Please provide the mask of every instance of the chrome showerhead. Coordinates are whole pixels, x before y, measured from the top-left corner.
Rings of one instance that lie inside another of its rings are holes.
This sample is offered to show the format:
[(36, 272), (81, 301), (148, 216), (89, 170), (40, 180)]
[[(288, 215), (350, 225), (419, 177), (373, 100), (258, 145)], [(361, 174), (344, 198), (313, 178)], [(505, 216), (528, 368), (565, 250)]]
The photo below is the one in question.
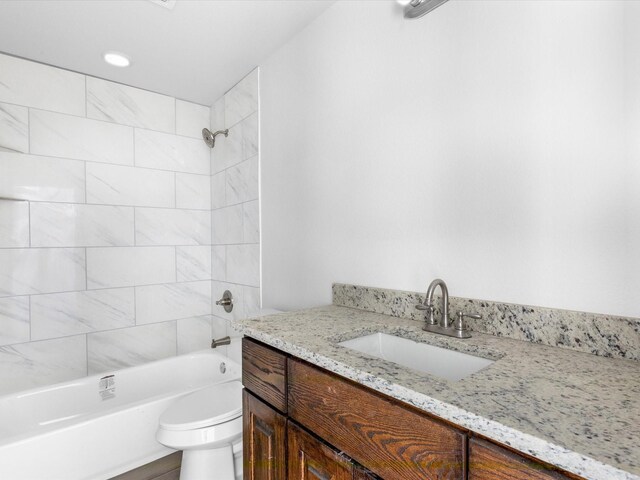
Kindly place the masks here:
[(214, 148), (215, 144), (215, 137), (220, 134), (224, 134), (227, 138), (229, 130), (228, 129), (224, 130), (219, 130), (213, 133), (207, 128), (202, 129), (202, 136), (205, 142), (210, 148)]

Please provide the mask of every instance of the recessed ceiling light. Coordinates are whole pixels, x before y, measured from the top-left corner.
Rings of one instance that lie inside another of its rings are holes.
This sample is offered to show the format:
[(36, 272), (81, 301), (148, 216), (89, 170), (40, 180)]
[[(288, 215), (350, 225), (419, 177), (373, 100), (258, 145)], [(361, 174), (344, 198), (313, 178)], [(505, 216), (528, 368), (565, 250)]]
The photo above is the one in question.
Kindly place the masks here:
[(117, 52), (109, 51), (111, 52), (106, 52), (103, 56), (104, 60), (109, 64), (118, 67), (128, 67), (131, 63), (129, 58), (125, 55)]

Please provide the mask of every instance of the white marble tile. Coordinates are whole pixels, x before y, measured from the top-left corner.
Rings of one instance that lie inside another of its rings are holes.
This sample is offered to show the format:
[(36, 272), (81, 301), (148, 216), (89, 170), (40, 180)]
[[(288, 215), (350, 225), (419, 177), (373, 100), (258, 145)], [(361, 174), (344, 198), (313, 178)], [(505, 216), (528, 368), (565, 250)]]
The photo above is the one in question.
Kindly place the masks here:
[(163, 133), (150, 130), (135, 129), (135, 162), (136, 166), (180, 172), (210, 175), (209, 149), (202, 139), (196, 139)]
[(177, 276), (177, 281), (180, 282), (202, 280), (207, 280), (211, 279), (211, 246), (182, 246), (176, 248)]
[(211, 131), (224, 130), (225, 128), (225, 105), (224, 96), (215, 101), (211, 109), (210, 114), (210, 127), (209, 127)]
[(87, 281), (89, 289), (169, 283), (176, 281), (175, 247), (104, 247), (104, 248), (87, 248)]
[(59, 292), (80, 290), (85, 288), (85, 249), (70, 248), (40, 249), (31, 249), (0, 249), (0, 297), (5, 296)]
[(228, 205), (232, 205), (257, 199), (258, 195), (258, 157), (255, 156), (230, 168), (226, 172), (226, 201)]
[(110, 121), (120, 124), (144, 128), (171, 133), (175, 133), (175, 98), (148, 91), (92, 77), (87, 77), (87, 117), (95, 119)]
[(214, 174), (222, 171), (242, 161), (243, 157), (242, 122), (230, 129), (227, 137), (222, 137), (216, 142), (216, 146), (211, 152), (211, 173)]
[[(211, 282), (212, 292), (212, 314), (226, 320), (237, 320), (245, 318), (244, 303), (244, 294), (242, 286), (239, 285), (215, 280)], [(229, 290), (233, 294), (234, 307), (231, 313), (227, 313), (222, 306), (215, 305), (215, 301), (221, 299), (225, 290)]]
[(31, 334), (32, 340), (46, 339), (133, 326), (135, 322), (135, 304), (133, 288), (122, 288), (43, 295), (35, 295), (31, 297)]
[(243, 235), (243, 230), (242, 219), (243, 221), (242, 205), (237, 205), (212, 211), (212, 244), (217, 245), (225, 244), (242, 243)]
[(211, 293), (209, 281), (199, 281), (197, 282), (175, 283), (171, 284), (136, 287), (136, 324), (152, 323), (209, 314), (211, 310)]
[(9, 247), (29, 247), (29, 202), (10, 201), (0, 200), (0, 248)]
[(248, 117), (239, 124), (242, 128), (241, 134), (242, 148), (242, 160), (258, 155), (259, 145), (258, 113), (254, 113)]
[(238, 333), (230, 327), (229, 329), (231, 333), (230, 334), (231, 338), (231, 342), (227, 349), (227, 357), (231, 360), (237, 363), (242, 364), (242, 334)]
[(0, 197), (16, 198), (25, 200), (42, 201), (71, 202), (83, 203), (85, 199), (85, 169), (84, 162), (16, 153), (0, 152)]
[(227, 205), (226, 200), (226, 172), (223, 171), (210, 177), (211, 179), (211, 209), (216, 209), (221, 208)]
[(127, 246), (134, 245), (134, 208), (130, 207), (75, 204), (32, 203), (30, 208), (31, 228), (31, 245), (35, 247), (54, 247), (109, 246)]
[(0, 151), (5, 150), (25, 153), (29, 153), (28, 120), (28, 108), (9, 104), (0, 103)]
[(232, 126), (258, 110), (259, 69), (256, 68), (225, 94), (225, 118), (227, 128)]
[(80, 74), (22, 59), (0, 54), (0, 101), (25, 106), (75, 115), (85, 116), (85, 76)]
[(27, 342), (30, 340), (30, 325), (29, 296), (21, 296), (19, 297), (12, 297), (0, 298), (0, 345), (4, 345)]
[(176, 207), (184, 209), (195, 209), (210, 210), (211, 206), (211, 177), (207, 175), (201, 175), (181, 173), (176, 173)]
[(260, 243), (260, 230), (259, 207), (259, 200), (248, 202), (243, 204), (243, 239), (244, 243)]
[(257, 155), (259, 142), (258, 131), (258, 114), (254, 113), (239, 123), (230, 128), (228, 137), (222, 139), (212, 151), (211, 163), (212, 173), (216, 173), (233, 166), (251, 157)]
[(175, 178), (173, 173), (163, 171), (121, 166), (92, 163), (87, 163), (87, 180), (86, 184), (87, 194), (87, 203), (157, 207), (175, 207)]
[(148, 208), (136, 208), (136, 245), (211, 245), (211, 220), (209, 211)]
[(259, 245), (253, 244), (248, 244), (244, 245), (227, 245), (227, 281), (234, 283), (256, 287), (260, 285), (260, 249)]
[(211, 337), (216, 339), (224, 337), (229, 335), (228, 330), (228, 320), (216, 316), (212, 316), (211, 319), (212, 324), (211, 331)]
[(215, 280), (224, 281), (226, 280), (226, 245), (215, 245), (211, 247), (211, 278)]
[(31, 110), (29, 124), (31, 153), (65, 158), (94, 161), (114, 164), (133, 165), (133, 128), (107, 122), (38, 110)]
[(260, 288), (256, 287), (243, 286), (243, 293), (244, 309), (247, 316), (251, 316), (256, 314), (260, 310), (261, 306), (261, 301)]
[(210, 108), (205, 106), (181, 100), (176, 100), (176, 134), (196, 138), (201, 140), (203, 136), (201, 132), (203, 128), (210, 128)]
[(86, 339), (84, 335), (20, 344), (10, 346), (0, 347), (0, 395), (84, 377), (87, 373)]
[(91, 333), (87, 335), (88, 364), (88, 375), (116, 370), (149, 362), (173, 356), (176, 354), (176, 321), (167, 322), (127, 328), (110, 331)]
[(181, 319), (177, 321), (177, 341), (178, 355), (184, 354), (199, 350), (210, 348), (212, 337), (211, 315), (205, 315), (196, 317)]

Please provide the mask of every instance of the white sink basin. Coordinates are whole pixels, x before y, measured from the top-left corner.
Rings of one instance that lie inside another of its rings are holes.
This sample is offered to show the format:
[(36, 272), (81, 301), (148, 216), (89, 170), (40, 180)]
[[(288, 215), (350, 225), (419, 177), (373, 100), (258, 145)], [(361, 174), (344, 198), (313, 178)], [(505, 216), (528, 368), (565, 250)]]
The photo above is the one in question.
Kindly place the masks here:
[(399, 337), (382, 333), (376, 333), (338, 343), (338, 345), (420, 371), (452, 381), (457, 381), (491, 365), (494, 361), (479, 357), (430, 345)]

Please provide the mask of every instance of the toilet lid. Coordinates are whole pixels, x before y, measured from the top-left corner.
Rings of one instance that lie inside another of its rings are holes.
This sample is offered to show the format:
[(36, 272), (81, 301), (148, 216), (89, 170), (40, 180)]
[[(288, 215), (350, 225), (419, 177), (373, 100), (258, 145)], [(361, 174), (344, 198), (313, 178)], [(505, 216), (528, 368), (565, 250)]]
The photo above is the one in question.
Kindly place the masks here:
[(222, 423), (242, 416), (242, 385), (238, 380), (226, 383), (214, 385), (184, 396), (171, 405), (159, 418), (159, 423), (162, 428), (169, 430), (187, 430), (207, 427)]

